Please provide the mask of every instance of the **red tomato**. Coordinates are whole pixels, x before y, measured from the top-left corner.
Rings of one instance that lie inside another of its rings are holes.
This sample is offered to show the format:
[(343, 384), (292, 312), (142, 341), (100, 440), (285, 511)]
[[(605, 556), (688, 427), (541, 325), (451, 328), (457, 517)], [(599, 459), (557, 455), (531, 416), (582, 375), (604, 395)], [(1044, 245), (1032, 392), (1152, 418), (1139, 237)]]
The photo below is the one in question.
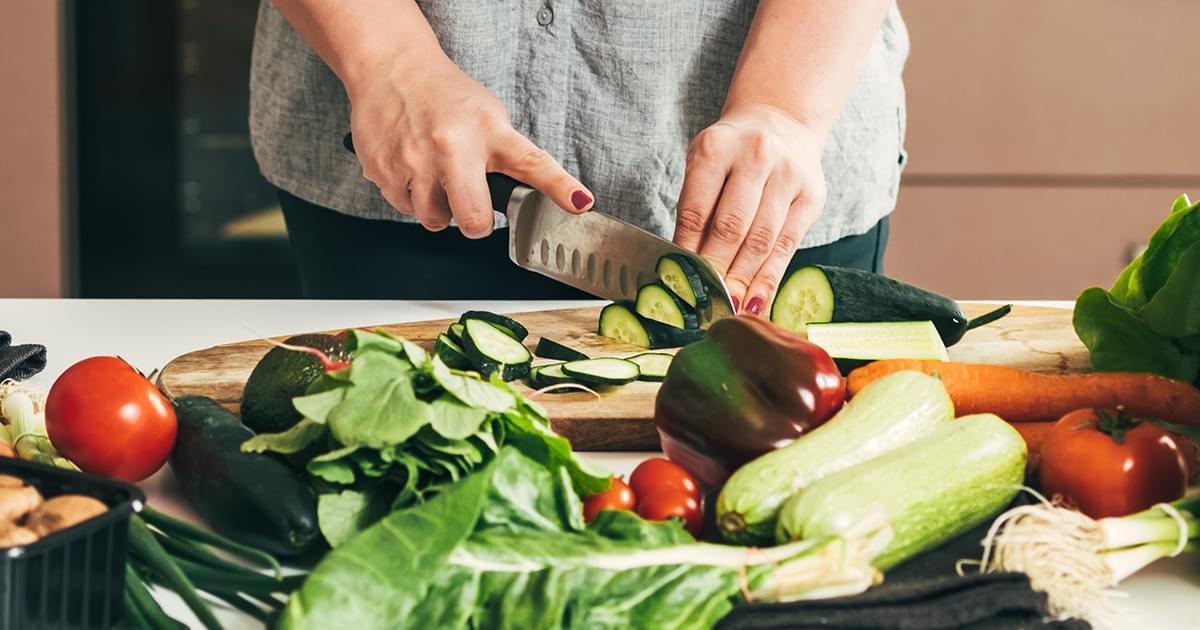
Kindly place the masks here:
[(85, 359), (67, 369), (53, 384), (46, 400), (46, 427), (49, 438), (58, 451), (86, 472), (128, 482), (139, 481), (148, 477), (161, 467), (171, 452), (176, 436), (176, 418), (172, 405), (152, 383), (125, 361), (117, 357), (102, 356)]
[(635, 496), (629, 485), (619, 478), (613, 477), (609, 489), (605, 491), (587, 498), (584, 504), (584, 515), (585, 521), (590, 523), (601, 510), (632, 511), (636, 505)]
[(1132, 418), (1123, 412), (1083, 409), (1066, 414), (1056, 423), (1041, 449), (1039, 480), (1043, 492), (1052, 497), (1056, 495), (1092, 518), (1120, 516), (1141, 511), (1161, 502), (1170, 502), (1181, 498), (1186, 491), (1188, 473), (1186, 464), (1173, 438), (1167, 432), (1151, 423)]
[(640, 498), (647, 496), (658, 488), (667, 487), (673, 488), (683, 491), (697, 501), (701, 498), (700, 486), (688, 471), (678, 464), (667, 459), (661, 458), (653, 458), (644, 461), (636, 467), (630, 477), (630, 485), (635, 496)]
[(670, 518), (676, 518), (682, 520), (685, 528), (694, 536), (699, 537), (703, 530), (703, 513), (699, 501), (682, 489), (670, 487), (660, 487), (639, 499), (637, 507), (637, 514), (645, 519), (653, 521), (664, 521)]

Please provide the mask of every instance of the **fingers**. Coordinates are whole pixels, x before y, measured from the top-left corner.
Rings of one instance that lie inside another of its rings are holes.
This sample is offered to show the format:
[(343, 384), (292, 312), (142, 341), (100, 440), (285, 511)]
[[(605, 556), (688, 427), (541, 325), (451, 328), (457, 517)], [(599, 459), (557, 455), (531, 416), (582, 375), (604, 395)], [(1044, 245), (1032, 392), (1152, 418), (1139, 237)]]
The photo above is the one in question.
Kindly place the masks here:
[(447, 199), (446, 193), (436, 180), (427, 176), (418, 176), (411, 181), (411, 199), (415, 217), (428, 230), (436, 232), (446, 229), (449, 225), (452, 214)]
[(486, 168), (482, 160), (463, 159), (455, 162), (447, 162), (443, 168), (444, 175), (443, 179), (444, 193), (454, 218), (460, 230), (467, 238), (478, 239), (488, 236), (494, 228), (494, 216), (486, 180)]
[(803, 196), (793, 202), (779, 234), (776, 238), (768, 256), (756, 273), (746, 292), (746, 311), (756, 315), (766, 315), (789, 264), (803, 237), (815, 222), (821, 211), (821, 204)]
[(767, 173), (734, 167), (726, 181), (709, 226), (699, 254), (711, 263), (719, 274), (726, 275), (753, 222), (763, 196)]
[[(793, 198), (792, 186), (781, 177), (771, 177), (767, 182), (756, 214), (733, 260), (725, 277), (730, 296), (745, 306), (745, 311), (755, 315), (760, 314), (765, 301), (759, 296), (749, 296), (748, 291), (750, 284), (774, 250), (787, 217)], [(789, 243), (784, 243), (785, 249)]]
[(728, 164), (722, 161), (717, 161), (699, 153), (697, 149), (693, 149), (690, 153), (684, 176), (684, 181), (677, 209), (676, 224), (673, 240), (676, 244), (690, 251), (698, 252), (703, 241), (710, 217), (720, 197), (728, 172)]
[(570, 212), (581, 213), (590, 209), (594, 203), (594, 196), (575, 178), (565, 171), (551, 155), (514, 130), (504, 134), (505, 138), (497, 144), (504, 147), (491, 156), (490, 165), (492, 169), (510, 176), (540, 191), (562, 208)]

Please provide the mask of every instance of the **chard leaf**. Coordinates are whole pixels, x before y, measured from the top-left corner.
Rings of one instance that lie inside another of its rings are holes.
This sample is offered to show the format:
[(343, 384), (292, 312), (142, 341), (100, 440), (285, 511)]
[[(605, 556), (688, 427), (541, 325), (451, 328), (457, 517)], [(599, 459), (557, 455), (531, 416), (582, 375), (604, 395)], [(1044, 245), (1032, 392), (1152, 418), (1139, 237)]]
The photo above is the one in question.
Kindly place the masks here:
[(318, 514), (319, 524), (322, 534), (332, 547), (338, 547), (381, 519), (389, 513), (393, 497), (377, 488), (369, 492), (347, 490), (337, 493), (325, 493), (318, 496)]
[(322, 424), (326, 423), (329, 414), (344, 398), (348, 388), (343, 386), (316, 393), (312, 393), (292, 399), (293, 407), (306, 419), (312, 422)]
[(434, 378), (444, 389), (464, 404), (496, 413), (505, 413), (514, 407), (516, 395), (509, 389), (485, 382), (474, 376), (467, 376), (453, 373), (438, 357), (433, 357), (431, 368)]
[(1132, 311), (1115, 302), (1107, 292), (1097, 287), (1086, 289), (1077, 299), (1073, 319), (1074, 327), (1078, 336), (1090, 351), (1093, 368), (1098, 371), (1124, 371), (1149, 372), (1188, 382), (1194, 381), (1200, 365), (1200, 356), (1184, 353), (1175, 341), (1156, 333)]
[(345, 485), (349, 485), (355, 482), (355, 467), (349, 457), (357, 451), (359, 447), (355, 446), (349, 446), (328, 452), (313, 458), (307, 463), (307, 470), (314, 476), (331, 483)]
[(1167, 281), (1139, 313), (1148, 326), (1158, 334), (1168, 337), (1185, 337), (1200, 334), (1200, 239), (1197, 239), (1182, 255)]
[(326, 435), (328, 431), (327, 426), (304, 417), (285, 432), (270, 434), (259, 434), (249, 439), (241, 445), (241, 451), (258, 453), (265, 452), (274, 452), (284, 454), (294, 454), (302, 451)]
[(430, 421), (430, 406), (416, 398), (410, 379), (406, 374), (379, 381), (371, 380), (369, 385), (356, 385), (348, 391), (343, 401), (329, 414), (328, 424), (334, 439), (346, 446), (359, 445), (377, 449), (403, 442), (414, 435)]
[(488, 410), (466, 405), (453, 396), (444, 394), (432, 402), (430, 412), (432, 429), (443, 437), (450, 439), (465, 439), (476, 433), (488, 415)]

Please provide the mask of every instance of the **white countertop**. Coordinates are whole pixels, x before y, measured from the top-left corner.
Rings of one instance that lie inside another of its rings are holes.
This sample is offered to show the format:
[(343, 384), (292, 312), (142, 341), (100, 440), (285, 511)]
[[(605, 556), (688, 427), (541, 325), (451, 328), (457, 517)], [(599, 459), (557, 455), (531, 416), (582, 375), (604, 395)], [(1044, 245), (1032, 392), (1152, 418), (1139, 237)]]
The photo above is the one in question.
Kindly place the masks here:
[[(195, 349), (252, 338), (349, 327), (456, 317), (470, 307), (502, 312), (524, 311), (589, 305), (585, 302), (556, 301), (526, 302), (279, 301), (257, 300), (38, 300), (0, 299), (0, 329), (11, 332), (14, 344), (40, 343), (49, 347), (47, 369), (29, 381), (33, 385), (47, 389), (61, 372), (80, 359), (96, 355), (119, 355), (147, 374), (175, 357)], [(1167, 629), (1200, 628), (1200, 568), (1194, 555), (1160, 561), (1125, 582), (1121, 590), (1129, 595), (1119, 603), (1125, 610), (1126, 627)], [(194, 515), (175, 493), (169, 473), (163, 471), (141, 484), (150, 504), (163, 511), (194, 520)], [(628, 474), (637, 463), (654, 453), (589, 453), (584, 456), (616, 473)], [(220, 619), (230, 629), (259, 627), (252, 619), (214, 603)], [(171, 616), (194, 623), (194, 619), (174, 594), (159, 592), (158, 596)], [(1071, 308), (1071, 302), (1023, 302), (1032, 305)]]

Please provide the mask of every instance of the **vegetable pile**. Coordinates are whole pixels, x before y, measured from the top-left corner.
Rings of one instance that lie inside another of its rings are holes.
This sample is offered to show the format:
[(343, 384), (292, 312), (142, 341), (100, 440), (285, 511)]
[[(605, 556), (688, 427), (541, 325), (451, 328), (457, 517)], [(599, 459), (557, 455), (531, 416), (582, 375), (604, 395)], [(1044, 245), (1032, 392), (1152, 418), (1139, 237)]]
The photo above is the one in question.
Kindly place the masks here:
[(76, 466), (59, 454), (47, 435), (45, 413), (46, 394), (17, 381), (7, 380), (0, 383), (0, 455), (67, 469), (76, 470)]
[(495, 373), (490, 380), (448, 367), (439, 356), (431, 357), (417, 345), (381, 332), (347, 331), (345, 342), (351, 357), (349, 367), (321, 374), (293, 404), (304, 418), (284, 433), (262, 433), (246, 441), (243, 451), (285, 453), (308, 472), (317, 491), (320, 531), (331, 545), (338, 546), (394, 510), (430, 499), (443, 484), (460, 480), (495, 457), (503, 446), (510, 445), (554, 470), (564, 469), (579, 494), (590, 495), (608, 488), (609, 478), (590, 471), (574, 456), (567, 441), (551, 431), (543, 408), (521, 396)]
[(1146, 250), (1121, 273), (1109, 290), (1095, 287), (1084, 290), (1077, 299), (1074, 312), (1074, 326), (1079, 337), (1090, 351), (1094, 370), (1109, 372), (1146, 372), (1200, 385), (1200, 203), (1193, 204), (1185, 194), (1174, 201), (1168, 217), (1152, 236)]

